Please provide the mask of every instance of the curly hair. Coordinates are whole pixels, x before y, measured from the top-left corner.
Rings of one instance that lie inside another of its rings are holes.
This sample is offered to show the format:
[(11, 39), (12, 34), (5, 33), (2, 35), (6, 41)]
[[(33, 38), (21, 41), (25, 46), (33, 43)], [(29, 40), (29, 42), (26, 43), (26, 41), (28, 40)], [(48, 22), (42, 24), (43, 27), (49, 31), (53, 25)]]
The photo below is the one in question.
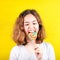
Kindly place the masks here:
[(35, 16), (35, 18), (36, 18), (39, 25), (39, 29), (36, 40), (36, 43), (40, 43), (44, 41), (43, 40), (45, 37), (45, 31), (43, 26), (42, 23), (41, 19), (39, 15), (36, 10), (32, 9), (29, 9), (25, 10), (21, 13), (20, 14), (16, 21), (15, 26), (14, 24), (13, 35), (13, 39), (17, 44), (18, 45), (24, 44), (23, 45), (27, 44), (25, 31), (24, 30), (24, 17), (29, 14), (33, 14), (31, 15)]

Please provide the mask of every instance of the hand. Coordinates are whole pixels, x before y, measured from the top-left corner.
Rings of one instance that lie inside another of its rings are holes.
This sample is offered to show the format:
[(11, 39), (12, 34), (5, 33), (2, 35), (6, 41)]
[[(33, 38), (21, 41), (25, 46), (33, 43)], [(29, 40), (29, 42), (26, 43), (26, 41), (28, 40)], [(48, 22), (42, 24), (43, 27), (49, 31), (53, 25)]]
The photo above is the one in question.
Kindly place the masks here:
[(36, 47), (35, 49), (35, 53), (37, 58), (37, 60), (42, 60), (42, 51), (38, 48), (40, 47)]

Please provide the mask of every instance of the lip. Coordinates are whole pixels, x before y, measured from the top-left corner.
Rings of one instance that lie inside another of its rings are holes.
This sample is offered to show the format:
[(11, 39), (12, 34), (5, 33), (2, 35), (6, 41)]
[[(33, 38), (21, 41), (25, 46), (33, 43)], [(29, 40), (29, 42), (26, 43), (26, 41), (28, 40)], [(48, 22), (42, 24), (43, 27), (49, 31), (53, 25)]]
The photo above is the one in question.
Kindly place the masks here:
[(38, 33), (36, 32), (29, 32), (28, 35), (31, 34), (36, 35)]
[(27, 33), (32, 33), (37, 31), (30, 31)]

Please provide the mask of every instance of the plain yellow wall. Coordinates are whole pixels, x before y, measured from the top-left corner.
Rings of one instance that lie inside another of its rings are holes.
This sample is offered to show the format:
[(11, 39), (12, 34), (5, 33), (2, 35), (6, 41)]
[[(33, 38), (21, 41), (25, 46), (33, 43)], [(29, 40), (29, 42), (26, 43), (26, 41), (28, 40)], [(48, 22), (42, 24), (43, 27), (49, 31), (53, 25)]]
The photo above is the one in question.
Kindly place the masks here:
[(59, 48), (60, 44), (60, 1), (56, 0), (1, 0), (0, 3), (0, 60), (9, 60), (9, 55), (11, 50), (14, 45), (16, 45), (12, 39), (12, 34), (13, 26), (16, 20), (16, 19), (21, 12), (26, 9), (36, 9), (40, 15), (43, 22), (43, 24), (45, 28), (46, 33), (46, 37), (45, 41), (51, 43), (53, 45), (55, 52), (56, 56), (56, 60), (59, 60), (60, 58), (60, 46)]

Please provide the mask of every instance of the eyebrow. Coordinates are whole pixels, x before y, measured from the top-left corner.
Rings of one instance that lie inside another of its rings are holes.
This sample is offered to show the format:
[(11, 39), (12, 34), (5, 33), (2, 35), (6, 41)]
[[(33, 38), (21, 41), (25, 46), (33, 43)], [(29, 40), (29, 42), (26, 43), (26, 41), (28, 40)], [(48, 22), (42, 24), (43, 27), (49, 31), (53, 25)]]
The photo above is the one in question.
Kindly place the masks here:
[(32, 21), (35, 22), (37, 20)]
[(26, 23), (30, 23), (28, 22), (23, 22)]
[[(26, 21), (26, 22), (23, 23), (30, 23)], [(37, 21), (35, 20), (33, 21), (31, 22), (33, 22)]]

